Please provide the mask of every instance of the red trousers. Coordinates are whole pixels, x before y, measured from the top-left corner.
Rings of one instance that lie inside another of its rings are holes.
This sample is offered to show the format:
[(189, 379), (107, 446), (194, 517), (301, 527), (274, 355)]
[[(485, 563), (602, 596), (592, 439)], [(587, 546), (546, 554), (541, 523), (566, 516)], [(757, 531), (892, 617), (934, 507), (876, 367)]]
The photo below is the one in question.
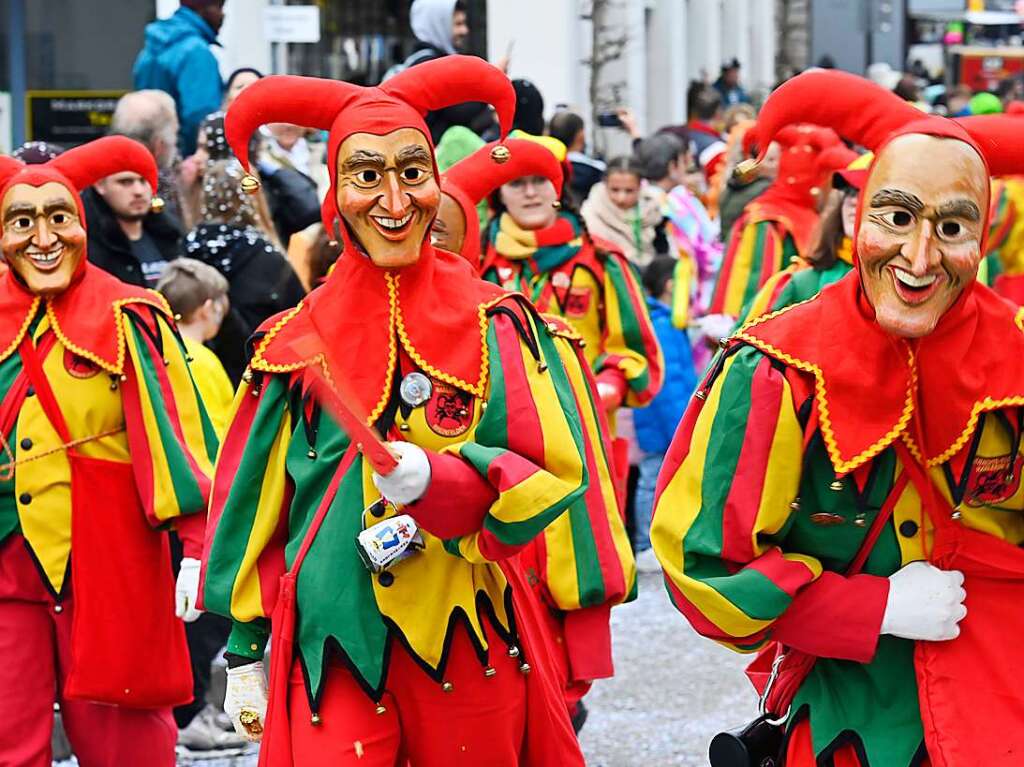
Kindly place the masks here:
[[(812, 745), (810, 725), (805, 719), (795, 726), (789, 739), (785, 763), (786, 767), (816, 767), (817, 763)], [(833, 767), (861, 767), (861, 762), (852, 746), (845, 746), (834, 754), (832, 763)], [(930, 763), (927, 757), (920, 767), (929, 767)]]
[(392, 647), (386, 689), (381, 701), (386, 710), (382, 714), (344, 666), (335, 662), (328, 665), (319, 711), (320, 723), (313, 726), (301, 670), (297, 661), (292, 671), (289, 712), (294, 763), (303, 767), (475, 767), (518, 767), (524, 740), (526, 723), (526, 682), (516, 659), (507, 656), (503, 643), (491, 643), (490, 661), (496, 673), (487, 677), (464, 628), (460, 625), (455, 632), (444, 679), (452, 684), (449, 692), (427, 675), (398, 641)]
[(60, 703), (64, 726), (80, 767), (174, 767), (177, 732), (170, 709), (145, 710), (63, 699), (62, 690), (69, 666), (73, 605), (69, 595), (58, 604), (46, 588), (21, 536), (13, 536), (0, 545), (0, 767), (52, 767), (51, 741), (55, 701)]

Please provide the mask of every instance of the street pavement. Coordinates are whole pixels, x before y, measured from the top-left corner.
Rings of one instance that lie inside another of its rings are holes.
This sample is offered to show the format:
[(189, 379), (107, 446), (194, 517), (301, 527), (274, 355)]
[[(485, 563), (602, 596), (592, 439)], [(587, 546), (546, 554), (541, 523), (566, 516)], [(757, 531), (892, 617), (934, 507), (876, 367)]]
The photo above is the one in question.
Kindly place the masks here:
[[(612, 616), (616, 677), (597, 682), (586, 700), (590, 716), (580, 736), (588, 767), (706, 767), (708, 743), (715, 733), (744, 724), (755, 716), (756, 698), (742, 671), (749, 658), (734, 653), (717, 644), (697, 636), (669, 601), (660, 575), (641, 575), (639, 598), (632, 603), (613, 609)], [(183, 767), (255, 767), (257, 758), (254, 747), (240, 754), (210, 756), (182, 755), (178, 762)], [(58, 767), (73, 767), (74, 762), (63, 762)]]
[(742, 672), (749, 659), (697, 635), (669, 600), (661, 575), (641, 574), (639, 599), (612, 610), (613, 642), (616, 675), (613, 679), (597, 681), (585, 700), (590, 714), (580, 737), (588, 767), (707, 767), (707, 745), (717, 732), (742, 726), (756, 715), (756, 695)]

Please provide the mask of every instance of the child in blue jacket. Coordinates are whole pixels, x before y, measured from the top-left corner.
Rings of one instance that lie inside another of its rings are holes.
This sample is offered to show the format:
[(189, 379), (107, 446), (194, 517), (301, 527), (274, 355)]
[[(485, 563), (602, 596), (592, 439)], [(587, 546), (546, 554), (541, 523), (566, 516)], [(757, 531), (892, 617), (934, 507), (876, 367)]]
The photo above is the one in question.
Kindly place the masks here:
[(634, 410), (633, 416), (637, 440), (642, 454), (639, 477), (635, 497), (635, 544), (638, 568), (643, 572), (661, 571), (653, 556), (649, 536), (656, 481), (664, 457), (697, 383), (690, 342), (686, 332), (675, 327), (672, 322), (671, 300), (676, 259), (666, 256), (657, 256), (645, 269), (643, 279), (649, 311), (658, 341), (663, 350), (665, 366), (664, 383), (660, 392), (647, 407)]

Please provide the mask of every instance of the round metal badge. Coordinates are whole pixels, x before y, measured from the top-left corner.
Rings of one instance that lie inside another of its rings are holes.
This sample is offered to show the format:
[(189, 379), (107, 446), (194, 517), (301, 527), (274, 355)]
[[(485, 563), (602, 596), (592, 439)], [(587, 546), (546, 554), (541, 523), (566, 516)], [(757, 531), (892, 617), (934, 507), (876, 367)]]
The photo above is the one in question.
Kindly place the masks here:
[(427, 376), (419, 372), (412, 372), (403, 377), (400, 386), (400, 395), (403, 402), (412, 407), (420, 407), (430, 400), (432, 393), (432, 383)]

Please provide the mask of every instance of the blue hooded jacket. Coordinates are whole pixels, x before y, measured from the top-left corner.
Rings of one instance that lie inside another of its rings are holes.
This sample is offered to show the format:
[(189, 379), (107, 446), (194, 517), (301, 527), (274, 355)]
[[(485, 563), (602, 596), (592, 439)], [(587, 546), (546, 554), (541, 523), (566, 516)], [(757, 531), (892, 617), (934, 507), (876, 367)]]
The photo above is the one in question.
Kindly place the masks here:
[(663, 454), (667, 451), (680, 421), (697, 384), (697, 378), (689, 339), (685, 331), (680, 330), (672, 324), (672, 313), (669, 307), (654, 298), (648, 297), (647, 302), (653, 326), (664, 356), (665, 370), (663, 387), (647, 407), (633, 410), (633, 418), (638, 444), (643, 453)]
[(186, 7), (180, 7), (170, 18), (153, 22), (146, 26), (144, 47), (137, 57), (133, 70), (134, 89), (160, 89), (174, 97), (180, 124), (178, 145), (183, 155), (191, 155), (195, 150), (199, 124), (207, 115), (220, 109), (223, 95), (223, 86), (217, 61), (209, 47), (216, 42), (216, 36), (212, 28), (197, 13)]

